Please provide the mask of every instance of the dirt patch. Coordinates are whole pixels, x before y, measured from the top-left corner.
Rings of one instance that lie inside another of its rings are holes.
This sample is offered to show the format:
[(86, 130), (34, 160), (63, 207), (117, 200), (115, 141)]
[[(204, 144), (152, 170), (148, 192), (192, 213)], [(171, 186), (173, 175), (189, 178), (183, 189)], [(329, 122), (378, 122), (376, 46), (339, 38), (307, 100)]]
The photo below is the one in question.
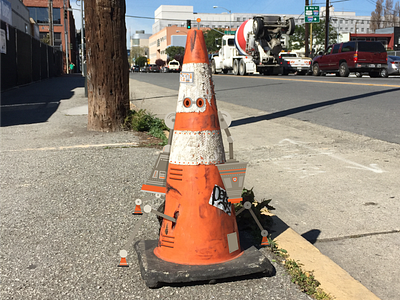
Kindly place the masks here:
[(139, 147), (147, 147), (152, 148), (161, 149), (163, 148), (162, 144), (162, 140), (153, 136), (150, 135), (146, 132), (135, 132), (135, 133), (139, 138)]

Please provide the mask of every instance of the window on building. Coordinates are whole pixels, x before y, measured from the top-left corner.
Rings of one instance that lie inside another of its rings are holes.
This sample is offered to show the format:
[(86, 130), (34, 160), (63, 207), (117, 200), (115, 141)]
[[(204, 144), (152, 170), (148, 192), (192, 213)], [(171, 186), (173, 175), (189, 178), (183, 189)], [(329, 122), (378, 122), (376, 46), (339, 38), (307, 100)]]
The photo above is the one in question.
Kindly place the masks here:
[(364, 24), (364, 21), (362, 19), (361, 24)]
[(340, 20), (340, 24), (343, 24), (343, 20)]
[(242, 21), (246, 21), (246, 18), (244, 16)]
[(351, 20), (351, 24), (353, 24), (353, 20)]
[(54, 34), (54, 47), (61, 47), (62, 43), (62, 39), (61, 34), (62, 33), (56, 32)]
[[(48, 8), (46, 7), (28, 7), (30, 15), (30, 16), (36, 23), (41, 24), (48, 24), (49, 22)], [(60, 8), (53, 8), (53, 24), (61, 24), (61, 15)]]
[(240, 17), (237, 17), (237, 21), (240, 22)]
[(348, 30), (348, 27), (345, 27), (345, 30)]
[(361, 28), (361, 32), (364, 32), (364, 28)]
[(348, 20), (345, 20), (345, 24), (348, 24)]
[(61, 24), (61, 9), (59, 8), (53, 8), (53, 24)]

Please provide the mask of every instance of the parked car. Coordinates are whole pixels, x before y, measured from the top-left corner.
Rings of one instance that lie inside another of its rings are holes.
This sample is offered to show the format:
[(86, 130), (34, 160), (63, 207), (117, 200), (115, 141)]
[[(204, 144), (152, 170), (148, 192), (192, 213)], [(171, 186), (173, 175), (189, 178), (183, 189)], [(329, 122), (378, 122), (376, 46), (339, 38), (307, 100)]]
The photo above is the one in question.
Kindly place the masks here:
[(139, 72), (140, 71), (140, 67), (137, 65), (133, 65), (131, 69), (131, 72)]
[(379, 77), (382, 70), (387, 68), (387, 53), (382, 43), (375, 41), (350, 41), (345, 43), (335, 44), (328, 47), (325, 52), (320, 52), (318, 56), (313, 59), (312, 70), (314, 76), (318, 76), (324, 73), (336, 73), (337, 76), (347, 77), (351, 71), (359, 73), (367, 72), (372, 77)]
[(380, 72), (381, 77), (387, 77), (390, 75), (400, 75), (400, 56), (398, 56), (388, 55), (387, 63), (387, 67), (386, 69), (382, 69), (381, 74)]
[(144, 66), (140, 68), (140, 72), (147, 73), (149, 72), (148, 66)]
[(174, 59), (175, 60), (171, 60), (168, 64), (168, 67), (170, 72), (180, 72), (181, 68), (179, 61), (178, 61)]
[(160, 67), (158, 65), (154, 64), (150, 64), (149, 66), (148, 64), (148, 72), (160, 72)]
[(161, 68), (161, 72), (164, 73), (168, 73), (169, 71), (169, 70), (168, 66), (164, 66)]

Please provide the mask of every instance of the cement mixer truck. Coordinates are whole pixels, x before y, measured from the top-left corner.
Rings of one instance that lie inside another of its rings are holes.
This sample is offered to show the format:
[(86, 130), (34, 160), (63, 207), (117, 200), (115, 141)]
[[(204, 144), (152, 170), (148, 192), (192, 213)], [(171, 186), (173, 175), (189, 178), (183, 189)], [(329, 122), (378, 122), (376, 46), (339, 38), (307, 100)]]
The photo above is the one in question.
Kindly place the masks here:
[(230, 69), (236, 75), (240, 75), (253, 74), (257, 72), (265, 75), (282, 73), (282, 67), (279, 62), (279, 54), (283, 49), (285, 37), (293, 34), (295, 27), (294, 19), (277, 16), (254, 16), (253, 18), (246, 21), (241, 24), (234, 35), (223, 35), (218, 56), (214, 56), (211, 62), (211, 69), (213, 74), (223, 72), (225, 75)]

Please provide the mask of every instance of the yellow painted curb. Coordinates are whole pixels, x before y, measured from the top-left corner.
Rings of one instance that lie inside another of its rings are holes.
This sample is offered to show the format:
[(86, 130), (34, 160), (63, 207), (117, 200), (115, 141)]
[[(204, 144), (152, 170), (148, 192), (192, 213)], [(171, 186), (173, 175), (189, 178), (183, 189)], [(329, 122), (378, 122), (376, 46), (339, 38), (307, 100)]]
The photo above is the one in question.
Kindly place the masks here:
[(334, 299), (341, 300), (379, 300), (379, 298), (365, 287), (358, 281), (352, 277), (344, 270), (336, 264), (329, 258), (321, 253), (318, 249), (290, 228), (287, 228), (274, 239), (280, 248), (287, 250), (290, 257), (289, 258), (301, 263), (304, 271), (312, 271), (316, 279), (321, 283), (320, 287), (327, 293), (334, 297)]

